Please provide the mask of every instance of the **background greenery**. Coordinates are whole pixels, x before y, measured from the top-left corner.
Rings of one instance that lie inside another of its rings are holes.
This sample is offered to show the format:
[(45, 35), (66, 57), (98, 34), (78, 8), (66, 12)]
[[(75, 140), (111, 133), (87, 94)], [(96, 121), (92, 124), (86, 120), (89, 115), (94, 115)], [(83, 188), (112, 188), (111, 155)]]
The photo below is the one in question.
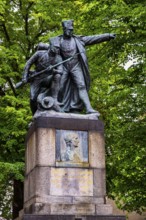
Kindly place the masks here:
[[(15, 180), (23, 181), (24, 165), (24, 140), (28, 125), (32, 118), (29, 106), (29, 85), (17, 91), (14, 90), (13, 85), (20, 81), (25, 63), (34, 52), (38, 42), (47, 42), (50, 37), (62, 34), (61, 21), (67, 19), (74, 19), (75, 33), (83, 35), (91, 35), (105, 33), (116, 33), (118, 37), (113, 41), (107, 42), (89, 47), (87, 51), (91, 76), (91, 80), (90, 99), (95, 109), (99, 110), (101, 117), (105, 125), (105, 130), (107, 165), (107, 195), (115, 200), (119, 208), (124, 210), (142, 212), (146, 206), (146, 149), (145, 145), (146, 141), (146, 87), (145, 89), (146, 81), (145, 77), (146, 65), (146, 0), (80, 0), (76, 1), (62, 0), (0, 0), (0, 127), (0, 214), (8, 219), (12, 218), (13, 185)], [(128, 61), (135, 59), (128, 69), (124, 67)]]

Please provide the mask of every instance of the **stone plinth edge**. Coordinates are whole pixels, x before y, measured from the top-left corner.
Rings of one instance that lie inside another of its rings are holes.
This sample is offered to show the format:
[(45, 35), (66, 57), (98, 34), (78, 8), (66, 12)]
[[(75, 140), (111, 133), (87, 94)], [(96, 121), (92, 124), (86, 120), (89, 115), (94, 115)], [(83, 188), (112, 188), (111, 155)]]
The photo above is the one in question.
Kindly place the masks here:
[(105, 216), (107, 215), (101, 216), (103, 215), (95, 216), (82, 216), (66, 215), (61, 215), (63, 216), (59, 215), (24, 215), (23, 220), (126, 220), (126, 217), (124, 216), (109, 215)]
[(49, 114), (46, 110), (46, 112), (40, 113), (37, 112), (34, 116), (33, 121), (29, 129), (28, 133), (26, 137), (26, 141), (27, 141), (31, 134), (38, 128), (50, 128), (67, 130), (88, 131), (98, 131), (99, 133), (103, 133), (104, 131), (104, 125), (102, 121), (98, 120), (98, 118), (95, 114), (83, 115), (79, 114), (63, 113), (59, 113), (50, 111)]

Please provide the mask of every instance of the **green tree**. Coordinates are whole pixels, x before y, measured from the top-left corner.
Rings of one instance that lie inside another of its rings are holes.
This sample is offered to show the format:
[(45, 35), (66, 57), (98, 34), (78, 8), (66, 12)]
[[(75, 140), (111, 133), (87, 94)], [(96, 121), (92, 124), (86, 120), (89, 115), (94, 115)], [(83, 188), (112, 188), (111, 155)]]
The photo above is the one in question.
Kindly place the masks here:
[[(118, 0), (114, 1), (107, 0), (103, 1), (92, 1), (84, 1), (84, 8), (82, 18), (84, 21), (84, 29), (86, 29), (88, 33), (94, 33), (113, 32), (118, 34), (116, 40), (104, 45), (95, 46), (95, 48), (89, 51), (91, 59), (90, 63), (92, 76), (91, 99), (94, 105), (94, 106), (98, 108), (105, 123), (106, 137), (107, 165), (107, 182), (108, 196), (116, 200), (119, 207), (124, 210), (142, 212), (146, 206), (146, 192), (145, 194), (146, 184), (145, 180), (146, 174), (145, 157), (146, 153), (146, 149), (145, 145), (146, 141), (146, 103), (145, 98), (146, 92), (145, 85), (146, 87), (145, 79), (146, 59), (145, 54), (146, 48), (145, 31), (146, 23), (145, 19), (146, 13), (146, 8), (145, 1)], [(133, 61), (131, 67), (126, 70), (126, 64), (131, 60)], [(90, 21), (90, 29), (87, 22), (87, 21)]]
[(0, 0), (0, 75), (0, 119), (1, 123), (0, 136), (0, 147), (1, 151), (0, 158), (0, 171), (2, 171), (0, 177), (0, 214), (10, 220), (12, 216), (11, 207), (13, 198), (13, 186), (15, 181), (18, 180), (23, 181), (24, 169), (24, 141), (27, 130), (32, 117), (29, 106), (29, 86), (27, 86), (18, 91), (15, 91), (14, 86), (17, 82), (21, 80), (23, 69), (26, 61), (34, 52), (39, 41), (48, 42), (48, 38), (59, 33), (59, 29), (61, 29), (60, 20), (72, 17), (76, 5), (69, 1), (59, 1), (25, 0)]
[[(134, 1), (130, 0), (84, 0), (72, 1), (62, 0), (58, 1), (44, 0), (0, 0), (0, 83), (0, 119), (1, 123), (0, 136), (0, 147), (1, 151), (0, 158), (0, 198), (0, 210), (6, 219), (11, 219), (11, 205), (13, 194), (13, 180), (23, 180), (24, 164), (24, 140), (28, 125), (32, 118), (29, 106), (29, 86), (26, 86), (19, 91), (15, 91), (13, 85), (21, 79), (23, 68), (27, 59), (33, 54), (39, 41), (47, 42), (50, 37), (58, 35), (62, 33), (60, 21), (64, 19), (75, 19), (75, 33), (85, 35), (89, 35), (105, 33), (117, 33), (116, 40), (89, 47), (87, 52), (91, 75), (91, 81), (90, 98), (93, 105), (101, 114), (101, 119), (105, 122), (107, 162), (107, 182), (108, 196), (116, 200), (120, 208), (130, 211), (142, 211), (146, 205), (146, 195), (144, 191), (146, 187), (145, 176), (145, 155), (146, 151), (145, 144), (145, 132), (146, 128), (145, 117), (145, 69), (146, 71), (145, 42), (146, 10), (145, 1), (139, 0)], [(137, 59), (128, 70), (123, 67), (131, 59)]]

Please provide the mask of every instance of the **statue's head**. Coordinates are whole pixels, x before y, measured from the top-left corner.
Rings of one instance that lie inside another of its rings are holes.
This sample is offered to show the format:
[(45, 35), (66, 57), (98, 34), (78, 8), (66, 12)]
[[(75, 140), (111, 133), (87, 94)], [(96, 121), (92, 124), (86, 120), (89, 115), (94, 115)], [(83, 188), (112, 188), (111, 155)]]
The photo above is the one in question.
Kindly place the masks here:
[(73, 33), (73, 20), (66, 20), (62, 22), (63, 32), (64, 32), (64, 36), (69, 37), (71, 37)]
[(67, 133), (64, 139), (66, 143), (67, 147), (73, 146), (74, 148), (79, 147), (79, 143), (80, 143), (79, 139), (78, 134), (74, 133), (69, 133), (68, 135)]
[(60, 50), (60, 48), (58, 38), (54, 37), (52, 38), (50, 38), (50, 53), (53, 54), (59, 54)]

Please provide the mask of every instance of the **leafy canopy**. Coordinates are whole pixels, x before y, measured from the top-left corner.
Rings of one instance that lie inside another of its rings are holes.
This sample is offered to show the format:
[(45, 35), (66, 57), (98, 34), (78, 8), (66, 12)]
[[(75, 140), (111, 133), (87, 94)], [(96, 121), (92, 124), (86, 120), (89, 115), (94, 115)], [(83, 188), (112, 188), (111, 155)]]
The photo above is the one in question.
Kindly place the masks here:
[[(11, 220), (11, 212), (10, 210), (13, 193), (11, 188), (13, 179), (23, 180), (24, 167), (24, 140), (28, 125), (32, 118), (29, 106), (29, 85), (18, 91), (14, 91), (14, 84), (21, 80), (24, 65), (26, 61), (34, 52), (38, 42), (48, 42), (48, 38), (58, 35), (62, 33), (60, 22), (65, 19), (75, 19), (75, 34), (88, 35), (107, 33), (117, 33), (116, 40), (89, 47), (87, 52), (91, 76), (91, 80), (90, 99), (93, 105), (101, 114), (101, 118), (105, 124), (107, 167), (107, 192), (108, 196), (116, 200), (119, 207), (124, 210), (142, 212), (146, 206), (146, 196), (145, 192), (146, 186), (145, 176), (146, 170), (145, 162), (146, 148), (145, 149), (146, 137), (145, 133), (146, 129), (145, 96), (146, 91), (145, 86), (146, 56), (145, 58), (146, 46), (146, 42), (145, 38), (146, 32), (146, 8), (145, 1), (141, 0), (98, 0), (84, 0), (72, 1), (62, 0), (58, 1), (44, 0), (0, 0), (0, 107), (0, 119), (1, 123), (0, 136), (1, 141), (0, 146), (1, 151), (0, 158), (0, 171), (0, 210), (3, 216)], [(136, 61), (127, 69), (124, 68), (130, 60)], [(7, 196), (8, 191), (11, 196)]]

